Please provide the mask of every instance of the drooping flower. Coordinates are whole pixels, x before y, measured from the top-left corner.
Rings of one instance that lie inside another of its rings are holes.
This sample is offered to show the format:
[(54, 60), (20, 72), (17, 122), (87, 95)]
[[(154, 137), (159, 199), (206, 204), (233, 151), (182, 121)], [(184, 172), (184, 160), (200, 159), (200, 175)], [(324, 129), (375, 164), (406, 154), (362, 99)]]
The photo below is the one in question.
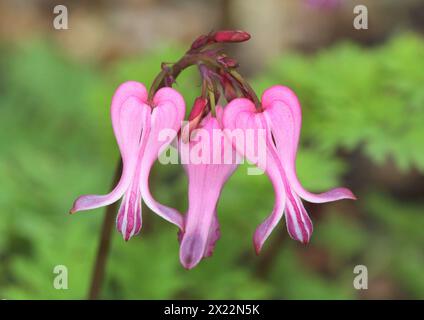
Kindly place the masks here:
[(181, 143), (180, 150), (181, 158), (188, 176), (188, 191), (189, 205), (187, 213), (184, 219), (184, 227), (180, 234), (181, 245), (180, 250), (180, 260), (185, 268), (190, 269), (197, 265), (202, 258), (212, 255), (215, 244), (220, 235), (219, 226), (216, 209), (218, 200), (225, 183), (237, 167), (237, 154), (233, 151), (232, 147), (223, 134), (219, 120), (222, 115), (222, 107), (216, 106), (217, 118), (209, 113), (201, 122), (199, 128), (192, 132), (190, 142), (186, 145), (187, 149), (184, 148), (185, 144)]
[[(163, 88), (157, 91), (152, 100), (152, 104), (148, 104), (148, 95), (144, 85), (134, 81), (128, 81), (119, 86), (113, 97), (111, 107), (111, 118), (114, 132), (121, 154), (123, 166), (121, 178), (116, 187), (108, 195), (83, 195), (76, 200), (70, 212), (73, 213), (79, 211), (97, 208), (108, 205), (122, 199), (117, 218), (117, 227), (126, 241), (140, 231), (142, 223), (141, 210), (142, 199), (151, 210), (181, 228), (183, 227), (183, 218), (177, 210), (162, 205), (155, 201), (150, 192), (148, 181), (151, 168), (161, 151), (168, 146), (179, 130), (185, 113), (185, 104), (181, 95), (175, 90), (171, 88)], [(175, 132), (174, 136), (170, 135), (168, 140), (162, 142), (158, 135), (164, 128), (170, 133)]]
[(303, 243), (309, 242), (312, 232), (312, 223), (300, 199), (316, 203), (321, 203), (345, 199), (356, 199), (352, 192), (345, 188), (336, 188), (320, 194), (311, 193), (303, 188), (297, 177), (295, 165), (296, 156), (301, 126), (301, 108), (297, 97), (289, 88), (281, 86), (273, 86), (265, 91), (262, 96), (262, 111), (257, 111), (254, 104), (246, 98), (233, 99), (227, 106), (224, 112), (223, 119), (224, 127), (232, 130), (236, 129), (249, 130), (266, 130), (266, 147), (264, 151), (264, 162), (249, 158), (254, 152), (255, 144), (246, 144), (242, 146), (234, 144), (237, 151), (266, 172), (272, 183), (275, 191), (275, 204), (272, 212), (260, 225), (255, 232), (254, 239), (255, 250), (258, 254), (271, 232), (285, 213), (286, 224), (290, 237)]

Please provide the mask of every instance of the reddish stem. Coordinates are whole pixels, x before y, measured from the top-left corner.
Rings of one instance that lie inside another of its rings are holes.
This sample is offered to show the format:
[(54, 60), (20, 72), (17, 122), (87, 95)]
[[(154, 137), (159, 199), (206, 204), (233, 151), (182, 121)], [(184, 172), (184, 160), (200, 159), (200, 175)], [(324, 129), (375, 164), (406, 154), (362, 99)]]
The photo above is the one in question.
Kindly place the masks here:
[[(88, 296), (88, 299), (93, 300), (97, 299), (99, 295), (103, 281), (107, 259), (109, 251), (110, 245), (110, 241), (114, 223), (115, 223), (115, 219), (118, 202), (116, 202), (106, 207), (104, 218), (101, 231), (100, 240), (95, 263), (93, 271), (90, 289)], [(112, 183), (112, 188), (117, 184), (121, 175), (122, 169), (122, 161), (120, 160), (116, 168)]]

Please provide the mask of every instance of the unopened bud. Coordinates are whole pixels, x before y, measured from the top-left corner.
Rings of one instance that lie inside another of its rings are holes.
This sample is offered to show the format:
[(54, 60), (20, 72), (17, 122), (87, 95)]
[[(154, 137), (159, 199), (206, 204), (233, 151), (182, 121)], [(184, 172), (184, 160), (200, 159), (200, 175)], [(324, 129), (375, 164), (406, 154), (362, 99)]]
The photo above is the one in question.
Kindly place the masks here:
[(187, 124), (182, 128), (181, 133), (181, 137), (183, 142), (186, 143), (189, 141), (191, 132), (195, 129), (196, 129), (202, 118), (203, 112), (207, 104), (207, 99), (201, 97), (197, 97), (195, 101), (191, 111), (188, 118), (188, 124)]
[(199, 98), (196, 98), (189, 116), (188, 120), (190, 121), (199, 116), (203, 111), (207, 104), (207, 99), (202, 97), (197, 97)]
[(241, 42), (246, 41), (250, 39), (250, 34), (246, 32), (242, 31), (224, 30), (225, 31), (219, 31), (215, 32), (212, 36), (215, 42)]
[(191, 48), (192, 50), (198, 49), (204, 46), (212, 40), (206, 35), (201, 35), (192, 43)]
[(225, 98), (228, 102), (238, 97), (238, 95), (236, 90), (234, 87), (232, 82), (224, 75), (221, 79), (221, 83), (223, 90)]

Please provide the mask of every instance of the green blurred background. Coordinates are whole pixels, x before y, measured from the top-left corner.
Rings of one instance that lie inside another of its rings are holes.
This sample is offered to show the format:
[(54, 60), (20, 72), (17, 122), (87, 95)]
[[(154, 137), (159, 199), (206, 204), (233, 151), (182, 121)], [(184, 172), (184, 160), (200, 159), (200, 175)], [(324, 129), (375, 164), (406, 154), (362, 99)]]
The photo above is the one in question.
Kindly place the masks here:
[[(218, 241), (213, 257), (203, 260), (195, 269), (188, 271), (179, 264), (176, 228), (144, 208), (142, 233), (126, 244), (115, 229), (100, 298), (109, 299), (392, 299), (424, 299), (424, 142), (424, 25), (422, 1), (340, 1), (340, 5), (325, 7), (298, 0), (256, 2), (252, 0), (182, 1), (18, 1), (4, 0), (0, 7), (0, 299), (85, 299), (89, 288), (103, 216), (103, 209), (67, 215), (73, 201), (80, 193), (107, 193), (119, 154), (113, 135), (109, 115), (110, 100), (115, 88), (125, 80), (137, 80), (149, 85), (163, 62), (174, 62), (197, 35), (222, 28), (243, 28), (253, 34), (250, 43), (228, 48), (241, 62), (243, 70), (259, 93), (272, 84), (287, 84), (297, 93), (302, 104), (304, 118), (297, 166), (301, 181), (311, 190), (320, 191), (337, 186), (346, 186), (354, 191), (360, 200), (315, 205), (306, 203), (315, 227), (310, 245), (304, 246), (289, 239), (283, 220), (267, 242), (260, 256), (254, 254), (251, 235), (273, 207), (273, 190), (266, 176), (247, 176), (245, 168), (239, 168), (225, 187), (218, 209), (222, 238)], [(151, 179), (153, 194), (162, 202), (185, 211), (187, 182), (181, 167), (156, 164)], [(199, 90), (199, 83), (194, 72), (188, 72), (177, 81), (176, 88), (183, 93), (189, 107)], [(355, 30), (352, 25), (354, 5), (367, 4), (369, 11), (369, 30)], [(54, 30), (52, 23), (55, 4), (66, 4), (69, 10), (69, 30)], [(367, 265), (369, 279), (368, 290), (356, 290), (353, 285), (355, 265)], [(69, 279), (67, 291), (53, 288), (55, 265), (68, 266)]]

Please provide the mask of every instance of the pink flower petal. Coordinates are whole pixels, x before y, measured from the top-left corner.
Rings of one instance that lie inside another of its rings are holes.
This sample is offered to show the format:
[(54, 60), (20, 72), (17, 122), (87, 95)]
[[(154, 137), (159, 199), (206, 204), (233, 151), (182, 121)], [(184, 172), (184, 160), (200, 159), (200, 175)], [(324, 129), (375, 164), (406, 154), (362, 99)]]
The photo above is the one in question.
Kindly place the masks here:
[(123, 171), (119, 182), (112, 192), (106, 195), (88, 195), (80, 196), (75, 202), (70, 212), (73, 213), (77, 211), (92, 209), (108, 205), (119, 200), (130, 185), (135, 171), (140, 145), (140, 139), (142, 132), (148, 124), (148, 119), (150, 115), (150, 107), (144, 102), (147, 97), (146, 91), (143, 85), (135, 82), (128, 82), (121, 85), (117, 90), (112, 100), (111, 111), (113, 128), (120, 149), (123, 162)]
[[(138, 148), (142, 129), (136, 120), (141, 120), (135, 118), (133, 122), (131, 111), (127, 110), (124, 106), (128, 101), (126, 100), (131, 99), (137, 101), (147, 106), (142, 111), (150, 113), (151, 109), (147, 104), (147, 91), (144, 85), (138, 82), (132, 81), (128, 81), (120, 85), (116, 91), (112, 99), (111, 112), (111, 118), (115, 136), (117, 140), (121, 153), (122, 157), (126, 157), (129, 151), (130, 155), (134, 156), (133, 150)], [(136, 137), (140, 137), (137, 140)], [(135, 155), (137, 157), (138, 152)]]
[[(185, 268), (190, 269), (197, 265), (203, 257), (211, 256), (215, 243), (219, 237), (219, 227), (216, 215), (216, 207), (222, 189), (225, 183), (237, 167), (237, 163), (227, 164), (224, 163), (224, 150), (225, 138), (217, 119), (208, 115), (201, 123), (202, 134), (195, 135), (198, 139), (189, 141), (191, 150), (199, 150), (206, 153), (201, 157), (206, 161), (194, 162), (192, 157), (188, 158), (189, 162), (185, 167), (188, 175), (189, 201), (189, 206), (187, 214), (185, 218), (180, 250), (180, 260)], [(218, 156), (217, 148), (221, 148)]]
[[(272, 151), (270, 131), (262, 113), (257, 113), (253, 103), (249, 99), (239, 98), (231, 101), (224, 110), (223, 123), (225, 128), (231, 130), (238, 130), (242, 129), (246, 136), (246, 140), (243, 145), (237, 143), (233, 144), (237, 151), (266, 172), (273, 185), (275, 194), (275, 204), (272, 212), (259, 226), (256, 230), (253, 239), (256, 252), (259, 253), (264, 243), (280, 220), (283, 215), (285, 203), (286, 194), (284, 185), (279, 168), (279, 160), (274, 147), (274, 153)], [(265, 135), (266, 143), (266, 154), (261, 156), (257, 159), (251, 156), (258, 152), (264, 152), (259, 146), (258, 138), (262, 135), (257, 130), (263, 130)], [(247, 132), (253, 129), (255, 141), (247, 141)]]
[(151, 117), (150, 113), (146, 113), (145, 115), (143, 127), (144, 129), (139, 139), (138, 156), (136, 160), (136, 167), (133, 175), (131, 179), (131, 184), (125, 193), (119, 209), (116, 221), (118, 231), (122, 234), (125, 241), (128, 241), (133, 236), (140, 232), (142, 221), (142, 209), (141, 207), (142, 203), (140, 183), (140, 177), (142, 169), (142, 159), (144, 155), (147, 138), (150, 133), (150, 129)]
[(149, 133), (143, 136), (142, 143), (144, 152), (141, 163), (140, 182), (140, 186), (142, 197), (148, 207), (157, 214), (165, 219), (181, 228), (183, 227), (183, 218), (177, 210), (158, 203), (151, 194), (148, 181), (150, 172), (153, 164), (163, 150), (165, 150), (176, 136), (181, 126), (185, 113), (185, 104), (181, 95), (175, 90), (171, 88), (161, 88), (155, 95), (153, 101), (153, 111), (151, 117), (151, 125)]
[(265, 110), (264, 113), (271, 128), (278, 152), (281, 159), (291, 187), (302, 198), (310, 202), (318, 203), (334, 201), (342, 199), (356, 199), (352, 192), (348, 189), (344, 188), (336, 188), (323, 193), (317, 194), (312, 193), (304, 189), (297, 177), (295, 164), (301, 126), (301, 108), (298, 100), (296, 96), (289, 88), (281, 86), (273, 86), (265, 91), (262, 97), (262, 103)]
[(208, 257), (212, 256), (217, 240), (220, 238), (220, 228), (218, 219), (216, 210), (213, 216), (211, 226), (209, 230), (206, 246), (204, 254), (204, 257)]
[(301, 242), (305, 244), (308, 243), (312, 234), (313, 228), (312, 222), (307, 213), (301, 201), (298, 196), (291, 194), (290, 201), (287, 201), (285, 210), (286, 222), (288, 232), (292, 238)]
[(123, 235), (125, 241), (127, 241), (133, 236), (140, 232), (141, 228), (142, 215), (141, 202), (141, 194), (139, 190), (134, 190), (134, 191), (130, 189), (125, 195), (122, 200), (118, 213), (116, 222), (118, 231)]

